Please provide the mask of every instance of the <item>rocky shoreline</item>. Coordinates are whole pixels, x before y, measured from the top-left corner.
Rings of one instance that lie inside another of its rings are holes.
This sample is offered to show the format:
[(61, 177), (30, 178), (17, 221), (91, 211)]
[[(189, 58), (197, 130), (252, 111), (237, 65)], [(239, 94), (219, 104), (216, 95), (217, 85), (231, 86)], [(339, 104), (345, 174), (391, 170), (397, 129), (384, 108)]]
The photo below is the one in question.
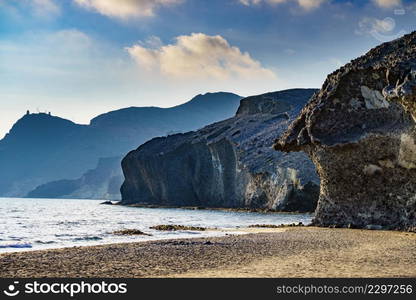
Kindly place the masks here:
[(210, 210), (214, 211), (235, 212), (251, 212), (255, 213), (278, 214), (308, 214), (312, 215), (314, 212), (291, 211), (285, 212), (287, 211), (277, 211), (272, 209), (266, 208), (235, 208), (213, 207), (191, 206), (184, 206), (166, 205), (144, 204), (125, 204), (117, 203), (111, 205), (121, 205), (130, 207), (145, 208), (162, 209), (160, 208), (167, 209), (174, 209), (197, 210)]
[(0, 277), (8, 278), (19, 277), (62, 277), (85, 278), (98, 277), (102, 278), (185, 277), (416, 277), (416, 235), (412, 233), (307, 227), (294, 227), (292, 228), (251, 228), (246, 230), (252, 234), (238, 235), (230, 235), (223, 237), (170, 240), (59, 249), (16, 253), (0, 254)]

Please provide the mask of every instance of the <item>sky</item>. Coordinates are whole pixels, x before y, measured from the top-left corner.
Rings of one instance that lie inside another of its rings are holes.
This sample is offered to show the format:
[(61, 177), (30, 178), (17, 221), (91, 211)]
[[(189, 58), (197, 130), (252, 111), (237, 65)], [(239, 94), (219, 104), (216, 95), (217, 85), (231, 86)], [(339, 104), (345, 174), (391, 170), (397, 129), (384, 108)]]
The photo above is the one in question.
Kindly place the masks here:
[(245, 96), (291, 88), (319, 88), (329, 73), (380, 43), (394, 39), (416, 29), (416, 0), (0, 0), (0, 138), (9, 131), (12, 125), (28, 110), (32, 112), (47, 112), (87, 125), (91, 118), (108, 111), (129, 106), (152, 106), (169, 107), (186, 102), (196, 95), (208, 92), (225, 91)]

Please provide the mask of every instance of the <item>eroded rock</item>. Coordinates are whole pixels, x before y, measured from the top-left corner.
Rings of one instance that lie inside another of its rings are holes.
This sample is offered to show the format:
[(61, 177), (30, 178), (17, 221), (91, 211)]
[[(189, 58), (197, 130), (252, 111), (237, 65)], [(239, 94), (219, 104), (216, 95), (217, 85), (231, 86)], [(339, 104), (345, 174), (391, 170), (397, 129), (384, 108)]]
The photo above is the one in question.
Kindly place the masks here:
[(275, 149), (282, 151), (304, 151), (312, 158), (321, 179), (320, 196), (314, 224), (327, 226), (334, 225), (338, 226), (365, 227), (369, 225), (373, 228), (410, 229), (416, 225), (415, 213), (416, 201), (416, 135), (415, 126), (416, 104), (416, 33), (412, 33), (400, 39), (381, 45), (329, 75), (322, 88), (312, 99), (282, 137), (275, 143)]

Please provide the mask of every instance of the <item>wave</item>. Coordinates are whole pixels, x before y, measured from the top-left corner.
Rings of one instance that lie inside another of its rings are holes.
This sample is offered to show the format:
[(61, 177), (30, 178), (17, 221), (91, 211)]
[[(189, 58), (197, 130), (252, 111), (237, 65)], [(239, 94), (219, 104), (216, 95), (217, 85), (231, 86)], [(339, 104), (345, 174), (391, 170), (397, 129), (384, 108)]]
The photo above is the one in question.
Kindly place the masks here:
[(59, 226), (61, 225), (70, 226), (77, 226), (81, 225), (81, 222), (79, 221), (60, 221), (55, 224)]
[(9, 248), (32, 248), (32, 244), (28, 243), (0, 243), (0, 249)]
[(57, 243), (54, 241), (48, 241), (36, 240), (35, 243), (38, 244), (43, 244), (45, 245)]
[(78, 237), (73, 239), (73, 241), (91, 241), (102, 240), (102, 238), (97, 236), (88, 236), (84, 237)]
[(75, 235), (71, 234), (55, 234), (55, 237), (59, 237), (57, 238), (62, 237), (71, 237)]

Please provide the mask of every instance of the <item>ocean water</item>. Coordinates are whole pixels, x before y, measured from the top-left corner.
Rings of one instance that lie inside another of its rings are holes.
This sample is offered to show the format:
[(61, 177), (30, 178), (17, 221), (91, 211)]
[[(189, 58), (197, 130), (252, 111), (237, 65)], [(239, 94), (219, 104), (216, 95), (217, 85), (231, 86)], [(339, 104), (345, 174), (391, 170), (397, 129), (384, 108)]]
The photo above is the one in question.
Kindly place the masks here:
[[(103, 201), (91, 200), (41, 199), (0, 198), (0, 253), (33, 250), (79, 246), (166, 239), (171, 238), (205, 237), (225, 235), (228, 231), (206, 231), (202, 232), (186, 231), (165, 232), (148, 229), (152, 226), (166, 224), (188, 225), (222, 229), (234, 229), (232, 233), (236, 234), (235, 229), (254, 224), (288, 224), (296, 222), (310, 223), (312, 215), (308, 214), (289, 214), (238, 212), (158, 208), (140, 208), (119, 206), (99, 205)], [(138, 229), (152, 236), (118, 236), (111, 233), (122, 229)]]

